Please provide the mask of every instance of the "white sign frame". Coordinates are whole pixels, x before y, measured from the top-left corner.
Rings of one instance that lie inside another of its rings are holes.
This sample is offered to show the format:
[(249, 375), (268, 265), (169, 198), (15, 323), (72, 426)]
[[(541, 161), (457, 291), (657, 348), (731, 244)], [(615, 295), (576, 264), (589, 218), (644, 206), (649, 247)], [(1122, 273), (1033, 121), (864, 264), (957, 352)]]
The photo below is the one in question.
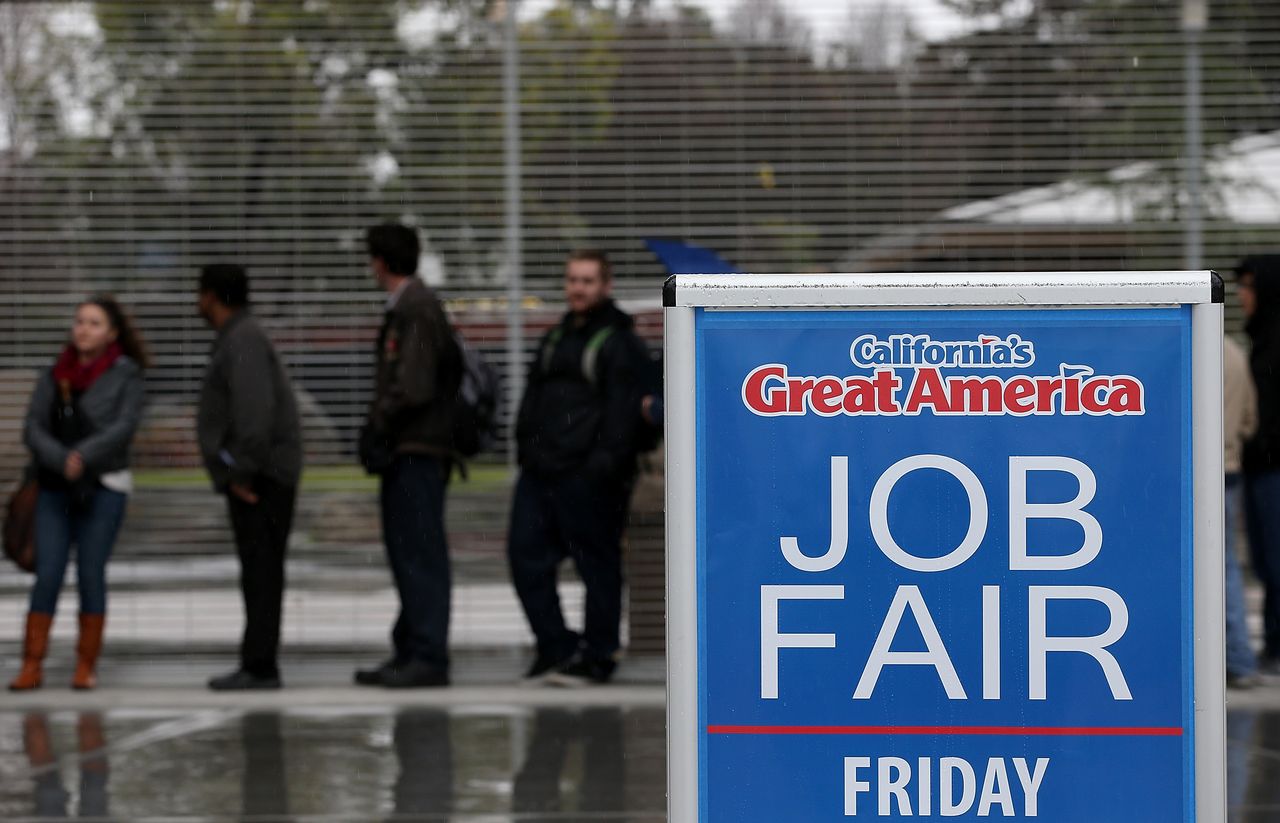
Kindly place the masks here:
[(1224, 609), (1223, 556), (1224, 516), (1222, 390), (1223, 280), (1212, 271), (1164, 271), (1156, 272), (1106, 272), (684, 275), (671, 276), (664, 287), (666, 434), (667, 667), (668, 728), (668, 822), (699, 823), (697, 539), (695, 314), (697, 309), (772, 310), (923, 308), (951, 309), (1010, 308), (1150, 307), (1188, 305), (1192, 307), (1192, 408), (1194, 616), (1195, 820), (1207, 823), (1226, 821)]

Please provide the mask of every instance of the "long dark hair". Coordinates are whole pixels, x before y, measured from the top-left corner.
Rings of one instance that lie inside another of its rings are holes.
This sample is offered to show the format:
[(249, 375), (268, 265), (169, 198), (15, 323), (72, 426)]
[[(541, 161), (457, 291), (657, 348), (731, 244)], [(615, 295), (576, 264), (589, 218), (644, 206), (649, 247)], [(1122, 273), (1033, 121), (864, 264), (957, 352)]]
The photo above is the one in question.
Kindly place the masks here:
[(85, 300), (81, 305), (93, 305), (102, 309), (107, 316), (109, 322), (117, 334), (117, 341), (123, 353), (136, 362), (143, 370), (151, 366), (151, 360), (146, 344), (131, 317), (111, 294), (98, 294)]

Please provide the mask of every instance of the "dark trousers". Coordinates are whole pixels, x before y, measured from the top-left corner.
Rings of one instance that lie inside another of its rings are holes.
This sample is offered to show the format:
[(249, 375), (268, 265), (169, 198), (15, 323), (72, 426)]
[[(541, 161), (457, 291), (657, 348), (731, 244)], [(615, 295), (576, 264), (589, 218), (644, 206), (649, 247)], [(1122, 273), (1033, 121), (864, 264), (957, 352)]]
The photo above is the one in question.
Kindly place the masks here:
[(509, 530), (508, 555), (513, 581), (531, 628), (537, 639), (539, 654), (557, 659), (569, 655), (580, 643), (578, 636), (566, 627), (557, 588), (557, 568), (564, 557), (572, 558), (586, 589), (583, 645), (587, 656), (607, 661), (619, 650), (623, 583), (621, 545), (631, 487), (626, 484), (575, 473), (551, 477), (523, 470), (517, 482)]
[(451, 600), (451, 575), (444, 521), (445, 496), (449, 467), (445, 461), (430, 456), (398, 455), (381, 477), (381, 510), (384, 539), (388, 560), (399, 595), (401, 610), (392, 632), (392, 640), (396, 659), (400, 662), (415, 660), (443, 668), (448, 666), (448, 634)]
[(230, 516), (241, 567), (241, 588), (245, 610), (245, 627), (241, 647), (241, 668), (260, 677), (277, 676), (283, 594), (285, 585), (285, 557), (294, 512), (297, 489), (259, 476), (251, 483), (259, 502), (252, 504), (227, 494)]
[(1263, 655), (1268, 660), (1280, 659), (1280, 470), (1247, 473), (1245, 477), (1246, 499), (1246, 520), (1251, 558), (1254, 571), (1264, 586), (1263, 618), (1265, 642)]

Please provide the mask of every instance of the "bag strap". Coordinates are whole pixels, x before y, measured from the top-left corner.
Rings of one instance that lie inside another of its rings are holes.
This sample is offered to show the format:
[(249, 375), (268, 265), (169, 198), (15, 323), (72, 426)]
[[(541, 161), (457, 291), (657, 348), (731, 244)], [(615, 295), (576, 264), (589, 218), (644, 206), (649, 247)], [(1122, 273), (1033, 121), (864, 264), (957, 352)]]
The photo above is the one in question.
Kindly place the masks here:
[(540, 364), (541, 370), (544, 375), (549, 372), (555, 348), (563, 337), (563, 327), (557, 324), (548, 334), (544, 341), (540, 359)]
[(584, 348), (582, 360), (582, 369), (584, 377), (592, 387), (596, 388), (598, 383), (597, 366), (601, 351), (605, 344), (614, 332), (614, 326), (606, 326), (595, 333), (588, 341)]
[[(581, 368), (584, 379), (594, 388), (598, 385), (597, 368), (602, 349), (615, 332), (615, 326), (607, 326), (596, 331), (584, 346), (581, 364)], [(544, 374), (549, 372), (555, 349), (563, 338), (564, 332), (562, 326), (556, 326), (546, 336), (540, 355), (540, 368)]]

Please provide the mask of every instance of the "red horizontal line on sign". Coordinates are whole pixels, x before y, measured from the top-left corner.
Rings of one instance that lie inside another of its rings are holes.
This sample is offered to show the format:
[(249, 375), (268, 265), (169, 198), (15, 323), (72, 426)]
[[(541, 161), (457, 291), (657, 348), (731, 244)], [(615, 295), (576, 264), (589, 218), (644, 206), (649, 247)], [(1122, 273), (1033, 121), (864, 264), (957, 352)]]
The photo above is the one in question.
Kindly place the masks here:
[(714, 735), (921, 735), (944, 736), (972, 735), (1007, 736), (1138, 736), (1173, 737), (1182, 736), (1184, 730), (1179, 727), (1029, 727), (1007, 726), (775, 726), (709, 725), (706, 733)]

